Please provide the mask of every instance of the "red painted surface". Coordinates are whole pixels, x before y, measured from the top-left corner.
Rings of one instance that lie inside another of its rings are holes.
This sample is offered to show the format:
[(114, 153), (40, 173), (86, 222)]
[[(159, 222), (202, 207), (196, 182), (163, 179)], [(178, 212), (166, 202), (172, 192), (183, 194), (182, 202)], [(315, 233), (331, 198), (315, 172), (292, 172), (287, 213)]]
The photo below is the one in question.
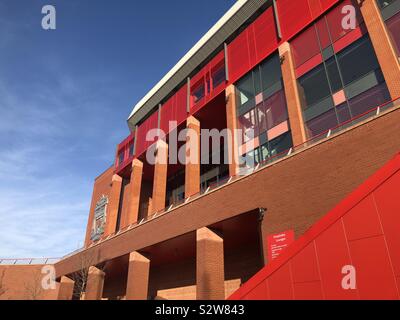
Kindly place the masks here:
[[(400, 276), (400, 199), (398, 195), (400, 188), (400, 153), (352, 193), (316, 224), (303, 236), (286, 249), (279, 257), (271, 262), (230, 297), (231, 300), (252, 299), (400, 299), (398, 280)], [(356, 289), (346, 290), (342, 288), (342, 282), (344, 275), (341, 269), (348, 264), (354, 266), (356, 271)]]
[[(286, 41), (291, 41), (293, 45), (296, 39), (292, 39), (339, 2), (342, 4), (327, 13), (328, 24), (332, 26), (336, 52), (359, 37), (358, 32), (348, 33), (343, 33), (338, 22), (341, 17), (341, 6), (351, 3), (351, 0), (340, 1), (336, 0), (277, 0), (278, 15), (282, 32), (282, 39), (278, 39), (273, 8), (269, 7), (235, 38), (228, 45), (228, 59), (229, 81), (225, 81), (214, 89), (212, 83), (212, 76), (215, 71), (225, 64), (224, 51), (221, 51), (195, 75), (191, 79), (191, 94), (200, 83), (205, 85), (205, 97), (195, 104), (192, 97), (190, 103), (190, 115), (194, 115), (205, 106), (211, 103), (225, 89), (226, 85), (237, 81), (255, 66), (277, 50), (279, 45)], [(186, 85), (183, 85), (162, 107), (160, 118), (160, 128), (168, 132), (168, 121), (175, 120), (180, 124), (184, 122), (187, 116), (186, 109)], [(298, 63), (297, 77), (302, 75), (322, 61), (316, 46), (317, 42), (313, 41), (314, 37), (311, 32), (308, 40), (298, 46), (299, 56), (306, 49), (306, 59)], [(156, 111), (138, 127), (135, 155), (137, 159), (153, 143), (145, 141), (147, 131), (157, 127), (158, 121), (158, 112)], [(324, 47), (328, 40), (326, 28), (321, 23), (318, 27)], [(359, 19), (358, 23), (361, 24), (361, 15), (358, 15)], [(115, 166), (118, 167), (118, 159)]]
[(285, 249), (292, 243), (294, 242), (294, 232), (295, 231), (291, 230), (290, 231), (286, 231), (281, 233), (268, 236), (267, 243), (268, 243), (269, 261), (271, 261), (279, 256), (283, 251)]
[(149, 130), (158, 128), (158, 111), (155, 111), (154, 113), (150, 115), (150, 117), (145, 120), (137, 129), (138, 130), (137, 135), (137, 140), (136, 145), (135, 156), (136, 158), (146, 151), (146, 149), (154, 143), (154, 141), (146, 141), (146, 136)]

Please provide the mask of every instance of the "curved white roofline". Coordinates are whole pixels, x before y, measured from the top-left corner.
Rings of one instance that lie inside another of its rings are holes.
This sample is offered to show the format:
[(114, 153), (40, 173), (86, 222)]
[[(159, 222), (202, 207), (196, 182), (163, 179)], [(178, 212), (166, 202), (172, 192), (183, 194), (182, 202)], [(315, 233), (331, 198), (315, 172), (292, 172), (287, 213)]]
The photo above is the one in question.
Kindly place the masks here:
[(129, 120), (152, 96), (166, 84), (169, 79), (189, 61), (191, 57), (201, 49), (222, 27), (228, 21), (250, 0), (238, 0), (210, 30), (193, 46), (165, 76), (135, 105), (128, 119)]

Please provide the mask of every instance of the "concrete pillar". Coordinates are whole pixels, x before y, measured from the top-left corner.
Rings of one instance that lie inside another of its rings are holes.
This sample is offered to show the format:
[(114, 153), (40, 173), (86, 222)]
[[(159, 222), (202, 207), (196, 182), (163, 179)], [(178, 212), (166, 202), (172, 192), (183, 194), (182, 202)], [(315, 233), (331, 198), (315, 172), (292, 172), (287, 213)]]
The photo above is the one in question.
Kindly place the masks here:
[(126, 294), (126, 300), (147, 300), (148, 296), (149, 273), (150, 269), (150, 260), (138, 252), (131, 252), (129, 258), (129, 265), (127, 285)]
[(167, 175), (168, 161), (168, 144), (164, 141), (158, 139), (156, 147), (156, 162), (154, 166), (153, 191), (151, 205), (152, 214), (153, 213), (160, 211), (165, 208), (166, 198)]
[(375, 0), (358, 0), (363, 18), (367, 27), (371, 41), (373, 45), (385, 79), (388, 88), (392, 99), (397, 99), (400, 95), (400, 64), (396, 49), (392, 43), (391, 37), (383, 20), (378, 6)]
[(105, 236), (109, 235), (115, 232), (117, 223), (119, 209), (120, 199), (122, 187), (122, 178), (118, 175), (115, 174), (112, 178), (112, 182), (111, 189), (108, 206), (107, 210), (106, 225), (106, 231), (104, 235)]
[(200, 123), (197, 119), (191, 116), (187, 120), (187, 127), (188, 131), (186, 139), (186, 153), (185, 178), (185, 196), (186, 198), (194, 195), (200, 192), (200, 156), (201, 158), (200, 149)]
[(290, 44), (286, 42), (279, 47), (279, 54), (281, 58), (282, 63), (281, 64), (282, 76), (284, 84), (289, 119), (293, 141), (293, 144), (296, 146), (301, 144), (305, 142), (307, 138), (304, 122), (302, 110), (301, 103), (295, 71), (294, 62), (291, 50)]
[(65, 276), (63, 276), (60, 281), (58, 293), (57, 300), (72, 300), (73, 293), (74, 287), (74, 281), (69, 278)]
[(226, 88), (226, 108), (227, 128), (231, 133), (231, 141), (228, 142), (228, 149), (230, 162), (229, 167), (229, 172), (230, 176), (235, 176), (238, 172), (238, 166), (239, 162), (238, 158), (239, 156), (238, 137), (236, 136), (237, 122), (237, 102), (235, 86), (232, 84)]
[(104, 272), (93, 266), (89, 267), (87, 283), (85, 293), (84, 300), (101, 300), (102, 298), (104, 282), (105, 274)]
[(130, 225), (138, 221), (139, 207), (140, 203), (140, 199), (142, 180), (143, 168), (143, 164), (139, 159), (134, 159), (132, 163), (132, 167), (130, 183), (130, 193), (128, 209), (127, 225)]
[(225, 299), (224, 274), (224, 256), (223, 239), (213, 231), (207, 228), (203, 228), (198, 230), (197, 231), (197, 238), (196, 277), (196, 294), (197, 300), (221, 300)]

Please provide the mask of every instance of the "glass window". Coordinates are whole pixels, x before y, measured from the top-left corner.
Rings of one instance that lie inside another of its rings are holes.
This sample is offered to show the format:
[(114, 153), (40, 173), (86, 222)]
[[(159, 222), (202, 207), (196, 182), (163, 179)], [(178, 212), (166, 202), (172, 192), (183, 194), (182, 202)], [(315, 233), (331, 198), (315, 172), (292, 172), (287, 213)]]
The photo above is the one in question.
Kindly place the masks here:
[(262, 86), (261, 91), (263, 92), (278, 82), (280, 82), (282, 77), (281, 71), (281, 67), (279, 55), (275, 55), (268, 59), (260, 65), (261, 76), (262, 82)]
[(305, 109), (306, 108), (320, 101), (325, 98), (331, 94), (326, 74), (323, 63), (305, 75), (300, 78), (299, 81), (300, 87), (302, 90), (303, 97), (306, 103)]
[(124, 151), (121, 151), (118, 156), (118, 165), (121, 165), (123, 163), (124, 159)]
[(132, 142), (129, 146), (129, 155), (131, 158), (134, 154), (134, 145)]
[(377, 1), (379, 5), (382, 9), (399, 0), (377, 0)]
[(391, 34), (394, 45), (397, 47), (397, 52), (399, 57), (400, 55), (400, 12), (391, 18), (386, 22), (389, 30)]
[(272, 157), (280, 154), (284, 152), (289, 150), (293, 145), (292, 141), (291, 132), (288, 132), (274, 139), (269, 142), (269, 148), (270, 156)]
[(309, 136), (313, 137), (318, 135), (331, 129), (337, 126), (338, 122), (335, 109), (334, 108), (326, 112), (319, 116), (307, 122), (307, 127), (309, 131)]
[(212, 77), (213, 87), (214, 89), (224, 82), (225, 82), (226, 78), (225, 69), (225, 65), (221, 66), (217, 69), (217, 70), (212, 73)]
[(239, 106), (243, 106), (248, 103), (252, 101), (254, 101), (255, 94), (254, 89), (254, 85), (252, 73), (251, 72), (245, 76), (237, 83), (238, 99)]
[(350, 107), (353, 117), (355, 117), (365, 113), (383, 104), (390, 99), (390, 95), (387, 88), (386, 84), (382, 84), (372, 88), (357, 96), (349, 100)]
[(193, 91), (194, 103), (195, 103), (199, 102), (203, 97), (204, 99), (205, 93), (205, 88), (204, 83), (202, 83), (196, 87)]
[(354, 43), (342, 51), (337, 55), (340, 68), (343, 78), (344, 84), (347, 85), (356, 80), (379, 68), (379, 64), (376, 57), (374, 50), (368, 36), (366, 36), (359, 40)]
[(343, 87), (338, 68), (335, 57), (331, 57), (326, 63), (326, 68), (327, 70), (332, 91), (334, 93), (342, 89)]
[(258, 135), (257, 125), (256, 120), (255, 109), (252, 109), (247, 113), (241, 116), (239, 116), (238, 120), (239, 124), (239, 128), (242, 129), (243, 139), (244, 143), (252, 139), (256, 136)]
[(285, 95), (284, 90), (280, 90), (264, 101), (264, 105), (267, 125), (267, 129), (270, 129), (288, 119), (288, 115)]

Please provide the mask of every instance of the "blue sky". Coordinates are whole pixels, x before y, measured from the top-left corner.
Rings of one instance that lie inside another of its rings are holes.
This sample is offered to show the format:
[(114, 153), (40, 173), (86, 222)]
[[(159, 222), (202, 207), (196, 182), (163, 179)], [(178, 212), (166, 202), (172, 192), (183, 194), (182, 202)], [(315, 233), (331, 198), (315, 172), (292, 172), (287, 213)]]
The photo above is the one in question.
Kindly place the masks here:
[[(112, 164), (116, 145), (129, 134), (126, 119), (135, 103), (162, 77), (229, 8), (235, 0), (178, 0), (160, 1), (112, 0), (59, 0), (53, 1), (29, 0), (0, 0), (0, 258), (43, 257), (60, 257), (82, 246), (86, 226), (94, 178)], [(55, 5), (57, 12), (57, 30), (46, 31), (41, 28), (41, 8), (47, 4)]]

